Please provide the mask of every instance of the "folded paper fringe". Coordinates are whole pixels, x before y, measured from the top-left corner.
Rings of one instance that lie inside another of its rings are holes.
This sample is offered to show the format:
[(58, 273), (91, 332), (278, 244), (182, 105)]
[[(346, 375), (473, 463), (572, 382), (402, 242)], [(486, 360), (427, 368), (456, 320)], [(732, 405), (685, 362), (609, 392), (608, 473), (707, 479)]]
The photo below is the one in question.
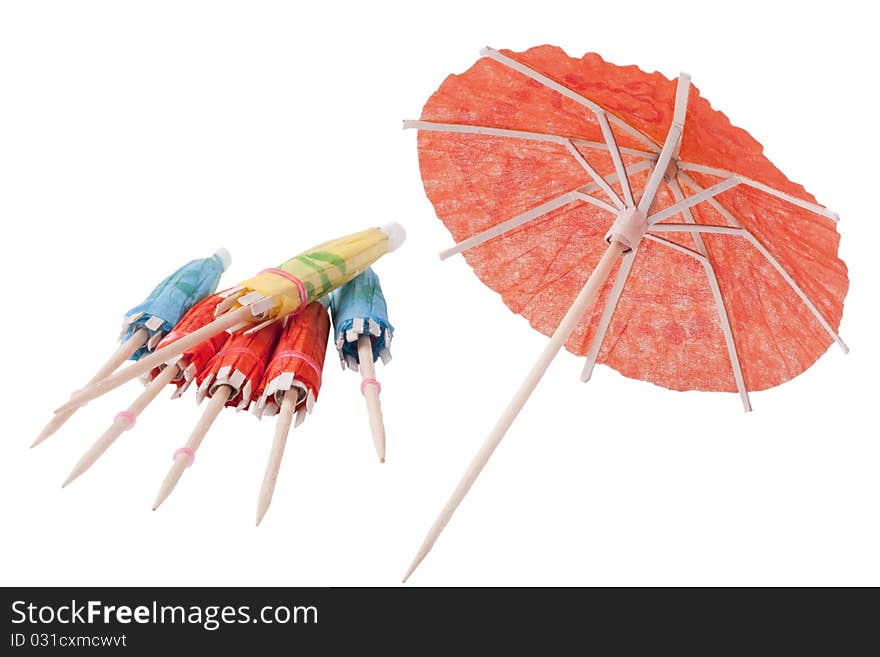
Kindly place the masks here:
[(246, 409), (250, 402), (253, 391), (253, 383), (247, 379), (246, 374), (229, 366), (223, 366), (215, 374), (208, 375), (199, 386), (196, 393), (197, 402), (201, 403), (207, 395), (213, 395), (220, 385), (229, 385), (234, 390), (230, 397), (230, 401), (240, 398), (235, 408), (240, 411)]
[(285, 395), (295, 391), (299, 397), (297, 405), (294, 426), (298, 426), (304, 421), (306, 413), (312, 413), (316, 400), (314, 393), (305, 383), (296, 379), (292, 372), (284, 372), (268, 382), (262, 396), (252, 405), (252, 412), (259, 417), (276, 415), (280, 409), (281, 403)]

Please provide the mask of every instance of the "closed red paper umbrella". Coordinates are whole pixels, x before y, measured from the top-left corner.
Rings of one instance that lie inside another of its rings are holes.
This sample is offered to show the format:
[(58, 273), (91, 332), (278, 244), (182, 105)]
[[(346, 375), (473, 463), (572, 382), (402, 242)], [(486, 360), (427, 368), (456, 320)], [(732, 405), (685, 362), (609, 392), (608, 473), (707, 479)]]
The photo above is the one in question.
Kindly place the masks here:
[(278, 339), (281, 329), (280, 323), (276, 322), (252, 333), (244, 332), (232, 335), (196, 379), (198, 386), (197, 397), (200, 402), (207, 397), (208, 401), (204, 412), (185, 445), (177, 450), (173, 456), (174, 462), (161, 487), (153, 506), (156, 509), (175, 487), (186, 468), (194, 462), (196, 451), (222, 408), (227, 405), (241, 410), (247, 407), (259, 386), (267, 363)]
[(325, 306), (320, 302), (313, 302), (300, 313), (290, 317), (284, 326), (263, 378), (257, 397), (255, 412), (258, 416), (278, 414), (289, 391), (295, 392), (289, 397), (296, 401), (296, 427), (302, 422), (306, 412), (311, 412), (319, 394), (329, 331), (329, 315)]
[(618, 67), (591, 53), (578, 60), (549, 45), (519, 53), (489, 49), (467, 73), (449, 76), (426, 103), (420, 120), (405, 123), (418, 131), (419, 162), (426, 193), (457, 244), (441, 253), (442, 258), (460, 252), (485, 284), (500, 293), (506, 305), (552, 339), (472, 462), (419, 550), (407, 576), (427, 553), (561, 347), (587, 358), (582, 379), (588, 379), (596, 363), (605, 363), (626, 375), (673, 389), (738, 392), (746, 411), (750, 409), (749, 392), (781, 384), (805, 370), (834, 342), (847, 349), (837, 333), (848, 283), (846, 267), (838, 257), (837, 217), (769, 162), (758, 142), (711, 107), (683, 73), (677, 81), (630, 66)]
[(252, 333), (239, 333), (231, 336), (217, 354), (197, 376), (197, 399), (200, 404), (205, 398), (214, 399), (225, 396), (224, 405), (244, 410), (256, 396), (256, 392), (262, 381), (263, 374), (280, 335), (282, 325), (276, 322)]
[[(150, 374), (150, 380), (146, 387), (127, 409), (116, 414), (111, 425), (79, 460), (63, 484), (64, 487), (89, 469), (123, 432), (133, 427), (137, 418), (157, 396), (167, 383), (174, 383), (177, 387), (173, 397), (179, 396), (186, 388), (197, 372), (201, 370), (225, 342), (229, 335), (224, 332), (206, 340), (183, 352), (177, 360), (154, 370)], [(222, 299), (222, 292), (205, 297), (189, 310), (177, 324), (159, 343), (157, 348), (161, 348), (199, 329), (214, 320), (214, 308)]]
[(255, 410), (258, 415), (278, 415), (272, 446), (258, 500), (256, 523), (258, 526), (271, 503), (289, 430), (296, 415), (296, 427), (303, 421), (306, 412), (311, 412), (319, 394), (331, 320), (326, 308), (321, 302), (313, 302), (300, 313), (288, 318), (263, 378)]
[[(208, 365), (226, 343), (230, 336), (228, 332), (221, 332), (185, 350), (172, 365), (165, 364), (152, 370), (151, 377), (155, 378), (166, 368), (171, 367), (176, 372), (171, 381), (176, 387), (173, 397), (180, 397), (196, 379), (199, 374), (205, 371)], [(225, 291), (211, 297), (210, 302), (200, 304), (191, 315), (187, 317), (160, 343), (159, 348), (170, 344), (213, 321), (217, 304), (223, 300), (227, 292)]]

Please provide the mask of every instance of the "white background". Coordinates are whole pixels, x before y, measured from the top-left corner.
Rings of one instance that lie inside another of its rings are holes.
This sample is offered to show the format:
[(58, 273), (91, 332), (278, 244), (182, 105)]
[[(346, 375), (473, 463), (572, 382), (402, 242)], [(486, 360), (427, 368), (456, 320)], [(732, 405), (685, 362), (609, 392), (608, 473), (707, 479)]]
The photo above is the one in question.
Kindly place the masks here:
[[(780, 388), (751, 395), (755, 411), (745, 415), (736, 394), (673, 393), (599, 367), (589, 385), (578, 382), (582, 361), (564, 352), (555, 363), (411, 585), (708, 585), (880, 585), (880, 445), (877, 438), (877, 106), (875, 24), (857, 11), (861, 3), (733, 3), (445, 2), (384, 6), (377, 3), (5, 2), (0, 6), (0, 217), (4, 290), (2, 309), (3, 427), (0, 443), (0, 584), (14, 585), (396, 585), (430, 524), (480, 442), (546, 341), (480, 283), (460, 258), (441, 263), (435, 254), (451, 240), (421, 190), (414, 134), (401, 131), (447, 74), (468, 69), (483, 45), (520, 50), (546, 42), (674, 76), (684, 68), (707, 99), (762, 141), (771, 160), (841, 215), (841, 250), (853, 280), (840, 333), (853, 349), (847, 357), (834, 346), (811, 370)], [(379, 369), (388, 434), (388, 462), (380, 467), (373, 452), (356, 373), (339, 371), (330, 353), (315, 414), (291, 435), (272, 508), (259, 529), (252, 522), (273, 423), (225, 410), (171, 498), (154, 514), (150, 503), (169, 465), (200, 413), (191, 396), (171, 403), (163, 395), (88, 473), (62, 492), (60, 484), (78, 457), (139, 388), (133, 383), (79, 412), (64, 429), (36, 450), (27, 448), (56, 405), (82, 384), (113, 347), (122, 314), (176, 266), (225, 244), (233, 254), (228, 284), (326, 239), (394, 219), (406, 224), (409, 242), (377, 264), (397, 332), (391, 365)]]

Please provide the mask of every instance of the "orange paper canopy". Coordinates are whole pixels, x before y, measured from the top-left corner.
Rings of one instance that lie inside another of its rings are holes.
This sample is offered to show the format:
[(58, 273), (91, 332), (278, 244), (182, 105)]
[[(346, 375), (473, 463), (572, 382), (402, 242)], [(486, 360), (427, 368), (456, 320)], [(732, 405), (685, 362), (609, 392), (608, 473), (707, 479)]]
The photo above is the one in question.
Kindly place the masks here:
[[(676, 390), (737, 391), (731, 346), (735, 347), (747, 390), (762, 390), (786, 381), (807, 369), (835, 339), (848, 286), (846, 265), (838, 258), (837, 216), (821, 207), (801, 186), (788, 180), (763, 154), (762, 146), (691, 88), (681, 143), (651, 208), (651, 215), (730, 178), (736, 185), (689, 209), (661, 219), (631, 255), (628, 277), (614, 272), (565, 346), (574, 354), (589, 355), (624, 374)], [(607, 247), (604, 237), (615, 218), (616, 205), (576, 156), (607, 181), (617, 198), (625, 197), (596, 111), (516, 68), (522, 65), (589, 102), (607, 116), (637, 203), (672, 122), (677, 83), (660, 74), (610, 64), (594, 53), (573, 59), (556, 47), (542, 46), (520, 53), (505, 51), (482, 58), (463, 74), (449, 76), (426, 103), (421, 118), (440, 127), (419, 125), (419, 160), (426, 193), (457, 243), (548, 203), (554, 208), (463, 253), (483, 283), (499, 293), (505, 304), (544, 334), (551, 335)], [(688, 222), (732, 229), (726, 232), (669, 232)], [(464, 130), (465, 126), (538, 133), (530, 136)], [(610, 319), (602, 336), (602, 315), (608, 305)], [(566, 196), (575, 192), (594, 198), (595, 203)], [(623, 287), (615, 308), (613, 304), (615, 282)]]

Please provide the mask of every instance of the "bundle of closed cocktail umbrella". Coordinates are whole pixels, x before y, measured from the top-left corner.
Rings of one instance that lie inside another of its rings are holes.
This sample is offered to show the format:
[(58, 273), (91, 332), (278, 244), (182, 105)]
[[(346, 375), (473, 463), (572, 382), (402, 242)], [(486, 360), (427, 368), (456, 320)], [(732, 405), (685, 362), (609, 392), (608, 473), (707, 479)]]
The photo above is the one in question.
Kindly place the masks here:
[[(379, 280), (370, 265), (403, 242), (406, 233), (396, 222), (326, 242), (221, 292), (216, 292), (222, 274), (231, 262), (225, 248), (210, 257), (189, 262), (161, 282), (143, 302), (125, 314), (119, 347), (82, 389), (74, 391), (69, 401), (59, 408), (33, 444), (37, 445), (53, 434), (84, 404), (138, 377), (146, 386), (127, 408), (115, 414), (109, 426), (79, 460), (64, 483), (65, 487), (89, 469), (124, 432), (133, 428), (138, 417), (168, 384), (174, 387), (172, 397), (178, 398), (194, 383), (196, 400), (205, 407), (186, 442), (172, 454), (172, 463), (153, 505), (154, 510), (168, 497), (188, 467), (194, 464), (199, 447), (224, 406), (253, 412), (256, 416), (277, 415), (275, 434), (258, 499), (257, 525), (270, 505), (288, 434), (313, 410), (321, 389), (325, 355), (332, 323), (335, 329), (334, 342), (343, 365), (362, 372), (361, 391), (366, 400), (371, 434), (381, 462), (385, 457), (385, 435), (374, 363), (380, 358), (387, 363), (393, 331)], [(135, 362), (119, 370), (126, 360)]]

